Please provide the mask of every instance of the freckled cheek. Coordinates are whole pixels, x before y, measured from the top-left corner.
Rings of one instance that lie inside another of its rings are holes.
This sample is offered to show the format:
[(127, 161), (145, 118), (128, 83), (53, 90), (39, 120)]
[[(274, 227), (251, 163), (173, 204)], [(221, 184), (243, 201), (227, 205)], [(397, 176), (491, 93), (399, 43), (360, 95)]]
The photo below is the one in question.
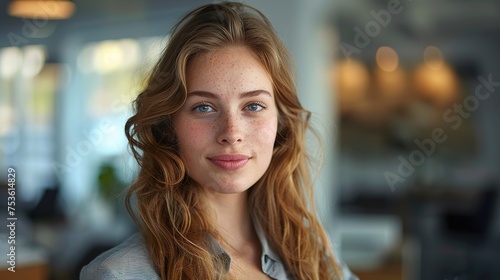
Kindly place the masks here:
[(210, 141), (211, 135), (214, 129), (213, 125), (204, 125), (196, 124), (184, 123), (181, 128), (181, 129), (178, 133), (179, 144), (182, 150), (187, 151), (193, 151), (199, 149), (204, 149), (204, 145), (209, 141)]
[(277, 130), (277, 123), (272, 121), (268, 122), (262, 123), (254, 129), (253, 128), (253, 133), (250, 134), (253, 138), (259, 145), (261, 149), (267, 148), (271, 149), (274, 147), (274, 143), (276, 138)]

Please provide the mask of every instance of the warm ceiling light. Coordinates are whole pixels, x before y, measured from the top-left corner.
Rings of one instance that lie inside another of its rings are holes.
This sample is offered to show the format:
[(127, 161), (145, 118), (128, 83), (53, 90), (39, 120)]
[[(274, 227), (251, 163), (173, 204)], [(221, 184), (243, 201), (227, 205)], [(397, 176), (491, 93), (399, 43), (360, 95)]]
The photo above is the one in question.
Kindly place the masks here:
[(74, 12), (75, 8), (75, 4), (69, 1), (59, 0), (16, 0), (11, 2), (9, 6), (9, 15), (17, 17), (51, 20), (64, 19), (71, 17)]
[(460, 91), (459, 80), (452, 68), (443, 62), (443, 64), (437, 69), (430, 68), (425, 64), (420, 66), (415, 70), (413, 78), (414, 78), (414, 85), (415, 89), (421, 96), (437, 105), (446, 107), (451, 105), (458, 100)]
[(386, 46), (382, 46), (377, 50), (376, 55), (376, 62), (380, 69), (387, 72), (391, 72), (397, 69), (399, 62), (398, 56), (396, 52), (393, 48)]
[(434, 46), (429, 46), (425, 48), (424, 53), (424, 62), (426, 66), (433, 70), (437, 70), (444, 66), (444, 61), (442, 53), (440, 49)]
[(338, 62), (333, 69), (332, 72), (333, 77), (332, 82), (336, 87), (338, 95), (338, 99), (340, 107), (342, 113), (347, 113), (353, 108), (364, 102), (368, 94), (370, 83), (370, 73), (364, 64), (358, 61), (351, 59)]

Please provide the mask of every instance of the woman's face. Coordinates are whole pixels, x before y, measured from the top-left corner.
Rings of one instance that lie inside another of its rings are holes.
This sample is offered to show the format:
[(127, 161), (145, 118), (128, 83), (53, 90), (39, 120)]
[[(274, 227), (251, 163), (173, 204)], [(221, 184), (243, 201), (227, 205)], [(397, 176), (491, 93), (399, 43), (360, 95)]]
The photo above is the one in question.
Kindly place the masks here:
[(240, 193), (245, 191), (260, 179), (267, 169), (270, 163), (277, 131), (278, 117), (271, 80), (263, 67), (250, 50), (242, 46), (228, 46), (212, 52), (200, 54), (191, 60), (187, 67), (187, 100), (181, 109), (173, 115), (173, 121), (179, 145), (180, 155), (185, 163), (190, 177), (202, 186), (213, 192), (227, 194)]

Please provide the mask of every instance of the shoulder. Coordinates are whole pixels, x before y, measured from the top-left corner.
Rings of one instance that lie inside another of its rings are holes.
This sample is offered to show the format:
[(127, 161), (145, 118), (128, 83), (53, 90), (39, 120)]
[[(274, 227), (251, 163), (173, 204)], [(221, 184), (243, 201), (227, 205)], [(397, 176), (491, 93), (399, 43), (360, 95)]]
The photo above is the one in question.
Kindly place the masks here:
[(108, 280), (121, 279), (160, 279), (153, 266), (149, 254), (140, 234), (136, 233), (119, 245), (103, 253), (83, 268), (80, 274), (80, 280), (95, 279), (104, 279)]

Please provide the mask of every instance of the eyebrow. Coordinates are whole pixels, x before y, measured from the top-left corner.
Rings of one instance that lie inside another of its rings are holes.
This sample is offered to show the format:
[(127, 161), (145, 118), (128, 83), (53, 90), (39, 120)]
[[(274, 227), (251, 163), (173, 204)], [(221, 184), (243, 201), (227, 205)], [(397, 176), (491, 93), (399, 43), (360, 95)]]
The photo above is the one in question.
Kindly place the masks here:
[[(187, 98), (188, 98), (196, 96), (201, 97), (215, 99), (219, 99), (218, 95), (214, 93), (206, 91), (192, 91), (187, 94)], [(257, 96), (263, 94), (268, 95), (272, 97), (271, 93), (265, 90), (254, 90), (252, 91), (244, 92), (240, 94), (240, 97), (245, 98)]]

